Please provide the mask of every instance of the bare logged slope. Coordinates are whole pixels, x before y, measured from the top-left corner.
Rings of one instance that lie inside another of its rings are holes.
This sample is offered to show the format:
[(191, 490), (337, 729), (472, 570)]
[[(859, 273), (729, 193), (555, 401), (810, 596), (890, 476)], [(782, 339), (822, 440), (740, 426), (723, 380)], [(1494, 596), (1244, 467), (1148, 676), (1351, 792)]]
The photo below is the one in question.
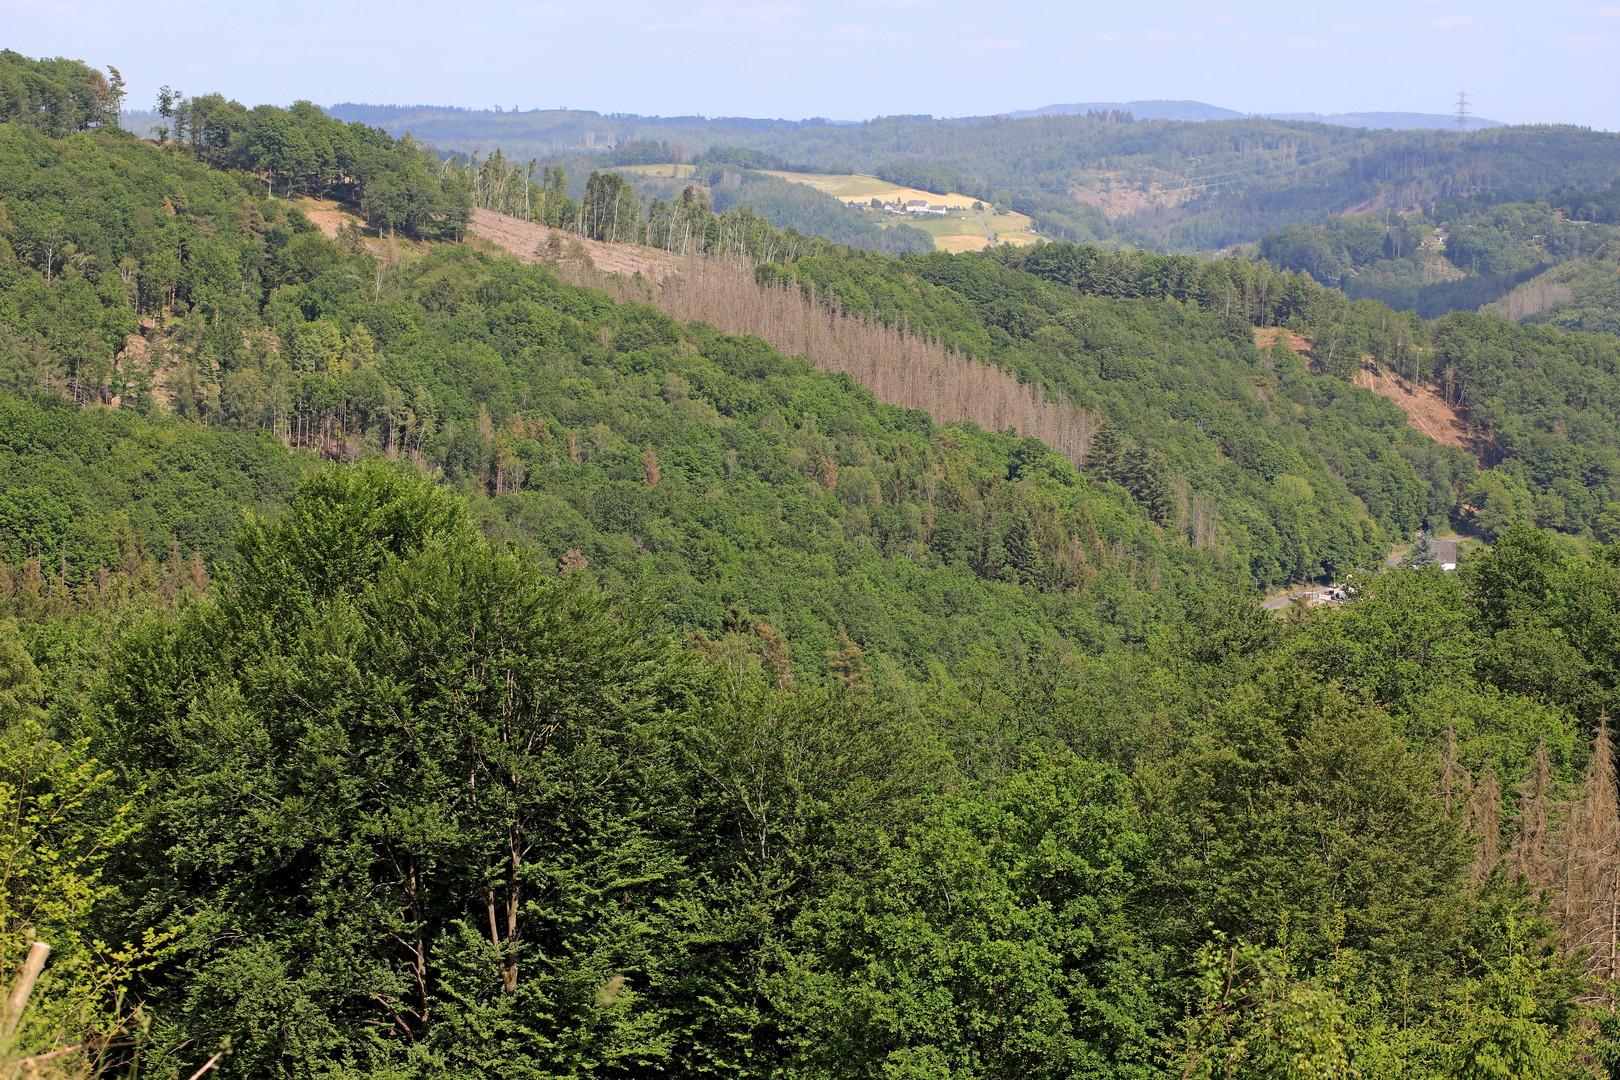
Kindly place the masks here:
[(1482, 450), (1479, 440), (1464, 414), (1450, 405), (1434, 390), (1426, 386), (1415, 386), (1388, 373), (1365, 366), (1355, 375), (1355, 384), (1372, 390), (1394, 403), (1407, 414), (1409, 424), (1441, 444), (1459, 448), (1476, 457), (1483, 469)]
[[(703, 321), (725, 333), (757, 336), (785, 354), (803, 357), (820, 370), (846, 373), (885, 403), (928, 411), (938, 422), (969, 421), (991, 430), (1011, 429), (1038, 438), (1079, 466), (1099, 420), (999, 368), (977, 362), (924, 337), (843, 311), (835, 300), (802, 294), (798, 289), (757, 285), (750, 268), (695, 258), (684, 259), (653, 248), (593, 243), (587, 245), (596, 268), (565, 262), (556, 268), (565, 281), (604, 289), (617, 300), (651, 302), (680, 322)], [(548, 230), (483, 210), (475, 212), (471, 230), (531, 261)], [(644, 280), (637, 282), (621, 275), (639, 270)]]
[[(629, 244), (610, 244), (564, 234), (565, 242), (571, 245), (577, 240), (599, 270), (613, 274), (633, 275), (638, 272), (651, 279), (660, 279), (676, 270), (680, 264), (680, 256), (660, 249)], [(529, 263), (542, 262), (544, 245), (555, 230), (510, 216), (483, 209), (474, 209), (468, 230), (510, 251)]]
[[(1371, 390), (1395, 404), (1407, 415), (1409, 425), (1441, 444), (1459, 448), (1474, 456), (1480, 468), (1484, 468), (1483, 449), (1479, 438), (1463, 413), (1452, 406), (1430, 386), (1412, 384), (1376, 367), (1368, 356), (1364, 365), (1354, 376), (1354, 384)], [(1279, 340), (1298, 356), (1307, 357), (1311, 343), (1299, 334), (1280, 328), (1255, 330), (1256, 346), (1268, 349)]]

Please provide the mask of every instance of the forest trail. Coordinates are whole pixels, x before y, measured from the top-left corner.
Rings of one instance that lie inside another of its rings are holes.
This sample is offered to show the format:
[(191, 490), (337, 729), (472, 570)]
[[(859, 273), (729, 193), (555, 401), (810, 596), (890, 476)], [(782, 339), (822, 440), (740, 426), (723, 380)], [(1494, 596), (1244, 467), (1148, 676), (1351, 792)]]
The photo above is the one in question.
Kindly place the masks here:
[(469, 231), (517, 255), (526, 263), (554, 261), (537, 254), (554, 231), (562, 233), (565, 249), (577, 241), (583, 246), (598, 271), (631, 276), (639, 272), (645, 278), (655, 282), (678, 271), (683, 261), (679, 255), (661, 249), (632, 244), (611, 244), (587, 239), (514, 217), (483, 209), (474, 209), (469, 226)]

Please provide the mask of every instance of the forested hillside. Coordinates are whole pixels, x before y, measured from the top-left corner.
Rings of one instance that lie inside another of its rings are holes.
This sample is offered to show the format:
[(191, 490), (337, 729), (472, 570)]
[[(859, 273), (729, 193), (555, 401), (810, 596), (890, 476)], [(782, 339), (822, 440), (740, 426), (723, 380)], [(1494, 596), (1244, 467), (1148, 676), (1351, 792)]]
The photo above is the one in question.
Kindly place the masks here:
[[(191, 99), (161, 145), (106, 126), (66, 133), (0, 122), (0, 826), (10, 866), (0, 891), (0, 967), (13, 987), (36, 940), (53, 952), (0, 1056), (7, 1068), (134, 1069), (161, 1076), (440, 1077), (1369, 1077), (1605, 1077), (1619, 1056), (1620, 794), (1608, 716), (1619, 706), (1620, 341), (1467, 313), (1427, 323), (1258, 262), (1159, 256), (1061, 244), (969, 255), (870, 252), (803, 235), (684, 190), (655, 214), (603, 170), (573, 196), (556, 168), (443, 162), (414, 143), (320, 115)], [(1388, 400), (1351, 383), (1374, 367), (1455, 406), (1475, 453), (1433, 443)], [(1463, 528), (1495, 543), (1444, 573), (1421, 543), (1399, 570), (1383, 566), (1420, 525)], [(1347, 604), (1261, 611), (1259, 585), (1337, 579)], [(537, 249), (506, 252), (468, 230), (473, 207), (536, 221)], [(635, 239), (665, 273), (608, 277), (588, 262)]]
[(1314, 279), (1341, 288), (1354, 298), (1369, 298), (1432, 319), (1454, 310), (1478, 310), (1489, 305), (1497, 314), (1574, 329), (1616, 331), (1616, 323), (1604, 318), (1619, 236), (1606, 217), (1602, 192), (1566, 191), (1532, 202), (1470, 198), (1439, 200), (1424, 210), (1399, 215), (1371, 214), (1353, 218), (1329, 217), (1316, 229), (1292, 226), (1261, 238), (1260, 254), (1277, 267), (1309, 273)]
[(948, 120), (909, 116), (881, 117), (860, 123), (618, 116), (551, 110), (501, 112), (344, 105), (333, 114), (419, 137), (464, 156), (501, 147), (513, 158), (589, 157), (587, 169), (624, 163), (625, 148), (664, 144), (652, 160), (687, 161), (715, 146), (746, 149), (819, 171), (898, 175), (924, 170), (942, 185), (1029, 214), (1044, 235), (1085, 242), (1122, 242), (1163, 251), (1210, 251), (1250, 242), (1289, 225), (1317, 226), (1329, 215), (1376, 210), (1405, 211), (1426, 208), (1437, 200), (1486, 196), (1496, 200), (1531, 200), (1568, 189), (1601, 190), (1620, 174), (1620, 135), (1564, 126), (1494, 127), (1459, 137), (1439, 131), (1374, 131), (1318, 123), (1250, 118), (1201, 122), (1132, 119), (1117, 113)]
[(8, 49), (0, 50), (0, 122), (30, 127), (56, 137), (83, 130), (119, 124), (124, 93), (121, 76), (116, 68), (109, 67), (107, 75), (81, 62), (61, 58), (35, 61)]
[[(978, 255), (875, 258), (808, 249), (790, 267), (759, 265), (754, 289), (719, 287), (709, 301), (722, 325), (796, 348), (831, 370), (867, 369), (869, 382), (906, 383), (928, 393), (897, 392), (896, 401), (920, 405), (937, 381), (968, 381), (949, 372), (961, 356), (987, 360), (1062, 405), (1068, 424), (1045, 436), (1094, 479), (1118, 482), (1164, 528), (1209, 551), (1229, 571), (1245, 567), (1257, 583), (1341, 575), (1420, 526), (1437, 527), (1455, 516), (1490, 538), (1517, 519), (1573, 534), (1616, 534), (1615, 338), (1519, 327), (1505, 319), (1457, 313), (1431, 324), (1246, 261), (1127, 254), (1058, 244)], [(903, 330), (905, 365), (888, 374), (839, 355), (845, 347), (881, 353), (862, 339), (861, 319)], [(634, 292), (691, 318), (700, 310), (709, 274)], [(1406, 413), (1420, 397), (1451, 413), (1456, 437), (1443, 446), (1409, 426)], [(964, 417), (998, 427), (1006, 395), (988, 395)], [(1404, 388), (1391, 400), (1350, 384), (1370, 374)], [(1046, 433), (1052, 417), (1037, 410), (1019, 423)], [(789, 314), (774, 297), (784, 287), (800, 299)], [(816, 344), (828, 320), (840, 329), (829, 346)], [(1065, 432), (1083, 432), (1082, 451)]]

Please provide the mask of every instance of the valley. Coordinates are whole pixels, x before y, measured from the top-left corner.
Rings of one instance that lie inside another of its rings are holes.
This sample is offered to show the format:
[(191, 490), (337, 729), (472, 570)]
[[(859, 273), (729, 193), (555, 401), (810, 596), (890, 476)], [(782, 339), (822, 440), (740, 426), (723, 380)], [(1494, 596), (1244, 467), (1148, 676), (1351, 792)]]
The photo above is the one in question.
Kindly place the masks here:
[(0, 50), (0, 802), (1, 1074), (23, 1080), (150, 1076), (334, 1080), (723, 1078), (1606, 1080), (1620, 1056), (1620, 785), (1612, 724), (1620, 702), (1620, 297), (1614, 297), (1616, 136), (1572, 127), (1502, 125), (1467, 133), (1351, 129), (1307, 120), (1137, 118), (1122, 108), (983, 118), (877, 117), (859, 124), (468, 109), (270, 105), (162, 88), (155, 122), (126, 131), (119, 69)]

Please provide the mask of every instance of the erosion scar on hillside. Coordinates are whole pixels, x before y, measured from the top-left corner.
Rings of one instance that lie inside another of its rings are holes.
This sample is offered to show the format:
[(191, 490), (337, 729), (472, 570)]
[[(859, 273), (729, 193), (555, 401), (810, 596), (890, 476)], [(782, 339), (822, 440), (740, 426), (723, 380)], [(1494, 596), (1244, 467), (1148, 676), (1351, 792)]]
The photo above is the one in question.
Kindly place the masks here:
[[(803, 357), (820, 370), (846, 373), (884, 403), (927, 411), (939, 422), (970, 421), (988, 430), (1011, 430), (1040, 439), (1079, 467), (1100, 419), (992, 365), (979, 363), (931, 339), (843, 310), (835, 298), (806, 294), (793, 287), (763, 286), (755, 282), (751, 267), (691, 257), (683, 259), (665, 251), (631, 245), (584, 242), (590, 262), (566, 258), (555, 266), (563, 280), (604, 290), (616, 300), (650, 302), (683, 323), (701, 320), (728, 334), (757, 336), (784, 354)], [(489, 211), (477, 210), (469, 229), (530, 263), (543, 261), (540, 253), (551, 230)], [(641, 280), (623, 276), (640, 272)]]

